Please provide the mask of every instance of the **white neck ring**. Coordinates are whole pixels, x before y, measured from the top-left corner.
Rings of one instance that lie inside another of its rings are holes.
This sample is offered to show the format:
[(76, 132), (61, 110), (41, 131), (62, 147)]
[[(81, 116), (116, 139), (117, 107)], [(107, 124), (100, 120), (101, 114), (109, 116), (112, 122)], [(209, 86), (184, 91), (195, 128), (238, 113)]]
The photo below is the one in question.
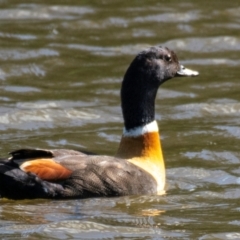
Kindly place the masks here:
[(143, 126), (138, 127), (128, 130), (127, 131), (124, 127), (123, 134), (123, 136), (126, 137), (136, 137), (141, 136), (147, 133), (154, 132), (158, 132), (159, 128), (158, 130), (158, 125), (156, 121), (156, 120), (153, 121)]

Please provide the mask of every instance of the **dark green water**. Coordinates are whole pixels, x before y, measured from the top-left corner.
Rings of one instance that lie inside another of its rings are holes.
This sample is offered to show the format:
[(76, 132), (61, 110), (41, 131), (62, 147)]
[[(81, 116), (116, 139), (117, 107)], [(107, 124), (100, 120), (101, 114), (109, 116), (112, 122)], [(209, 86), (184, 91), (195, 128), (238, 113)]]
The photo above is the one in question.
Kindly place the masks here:
[(240, 64), (240, 5), (238, 0), (224, 1), (213, 0), (191, 1), (91, 1), (30, 1), (22, 2), (1, 0), (0, 5), (0, 139), (1, 156), (6, 156), (9, 151), (23, 147), (82, 149), (108, 155), (114, 155), (122, 132), (122, 120), (119, 102), (119, 90), (121, 81), (126, 69), (133, 58), (138, 52), (151, 45), (164, 45), (176, 51), (182, 64), (200, 72), (200, 77), (174, 79), (164, 84), (159, 91), (156, 103), (156, 116), (160, 126), (162, 143), (167, 170), (167, 194), (163, 196), (138, 196), (104, 199), (94, 199), (63, 201), (40, 200), (20, 201), (0, 200), (0, 239), (164, 239), (240, 239), (240, 152), (239, 148), (240, 134), (240, 74), (239, 70)]

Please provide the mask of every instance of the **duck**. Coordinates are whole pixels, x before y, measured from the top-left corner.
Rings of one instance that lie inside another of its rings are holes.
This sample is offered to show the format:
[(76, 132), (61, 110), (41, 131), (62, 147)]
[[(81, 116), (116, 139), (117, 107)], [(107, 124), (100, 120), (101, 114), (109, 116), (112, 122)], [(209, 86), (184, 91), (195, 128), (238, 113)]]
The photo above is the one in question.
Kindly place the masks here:
[(42, 198), (47, 199), (65, 199), (99, 197), (110, 197), (132, 195), (140, 195), (163, 194), (165, 191), (165, 165), (161, 146), (160, 135), (157, 123), (155, 119), (155, 100), (159, 86), (168, 80), (175, 77), (189, 77), (198, 76), (198, 72), (186, 68), (179, 63), (178, 58), (175, 52), (166, 47), (158, 46), (153, 46), (138, 53), (127, 69), (122, 82), (120, 96), (121, 94), (121, 105), (124, 123), (123, 133), (117, 150), (115, 156), (93, 155), (75, 150), (63, 149), (37, 149), (25, 148), (12, 151), (9, 158), (0, 159), (0, 197), (17, 200)]

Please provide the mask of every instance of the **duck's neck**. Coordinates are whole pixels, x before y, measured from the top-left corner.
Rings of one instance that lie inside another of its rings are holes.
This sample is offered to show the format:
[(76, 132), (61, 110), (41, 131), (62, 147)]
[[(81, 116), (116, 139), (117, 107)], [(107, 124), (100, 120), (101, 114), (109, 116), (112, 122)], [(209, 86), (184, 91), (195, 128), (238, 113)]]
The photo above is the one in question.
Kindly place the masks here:
[(137, 80), (128, 81), (128, 77), (125, 76), (122, 84), (121, 93), (121, 100), (122, 110), (125, 128), (128, 131), (139, 127), (143, 127), (148, 124), (155, 120), (155, 100), (157, 92), (158, 86), (148, 86), (141, 77)]
[(158, 126), (155, 120), (155, 100), (157, 92), (159, 85), (157, 82), (149, 83), (150, 81), (145, 80), (151, 78), (151, 75), (146, 75), (147, 73), (142, 69), (138, 69), (138, 71), (132, 71), (134, 68), (134, 66), (130, 66), (125, 75), (122, 83), (121, 94), (121, 98), (122, 110), (124, 121), (124, 130), (120, 144), (117, 154), (117, 157), (123, 158), (127, 159), (137, 157), (148, 157), (152, 159), (158, 159), (161, 161), (163, 160), (159, 134)]

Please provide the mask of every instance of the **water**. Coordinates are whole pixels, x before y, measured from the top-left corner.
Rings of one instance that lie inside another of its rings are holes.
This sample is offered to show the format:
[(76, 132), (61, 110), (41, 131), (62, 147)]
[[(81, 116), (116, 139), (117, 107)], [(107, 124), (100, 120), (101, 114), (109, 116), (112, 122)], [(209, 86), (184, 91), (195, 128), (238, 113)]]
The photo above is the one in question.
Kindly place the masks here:
[(0, 122), (1, 156), (6, 156), (9, 151), (23, 147), (83, 149), (101, 154), (114, 155), (122, 132), (122, 120), (119, 102), (119, 89), (123, 74), (136, 53), (151, 45), (164, 45), (175, 50), (184, 65), (200, 72), (200, 77), (174, 79), (164, 84), (159, 91), (156, 103), (156, 117), (160, 126), (162, 143), (167, 170), (167, 194), (163, 196), (137, 196), (101, 199), (72, 200), (68, 201), (36, 200), (13, 201), (5, 199), (0, 199), (0, 235), (2, 239), (114, 239), (240, 239), (239, 221), (240, 175), (240, 154), (239, 150), (240, 128), (239, 120), (240, 112), (239, 78), (240, 26), (240, 6), (237, 0), (227, 1), (207, 0), (195, 1), (133, 1), (129, 2), (115, 1), (93, 1), (89, 2), (67, 1), (52, 2), (35, 0), (30, 2), (8, 1), (0, 1)]

